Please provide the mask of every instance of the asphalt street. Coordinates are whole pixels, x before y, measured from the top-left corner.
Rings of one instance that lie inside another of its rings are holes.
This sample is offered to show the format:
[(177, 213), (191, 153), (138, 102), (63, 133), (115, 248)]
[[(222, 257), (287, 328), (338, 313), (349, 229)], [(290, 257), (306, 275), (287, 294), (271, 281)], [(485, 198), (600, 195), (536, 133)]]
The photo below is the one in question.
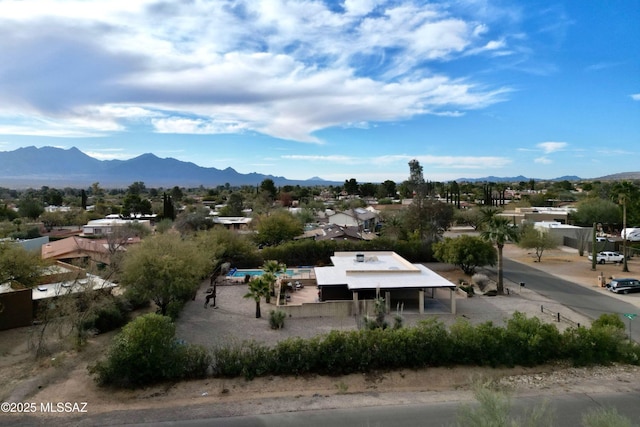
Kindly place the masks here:
[[(206, 417), (195, 420), (185, 420), (165, 422), (153, 421), (124, 425), (131, 426), (185, 426), (198, 427), (202, 426), (235, 427), (272, 426), (285, 427), (289, 426), (322, 427), (326, 426), (379, 427), (453, 426), (463, 405), (473, 405), (469, 403), (449, 402), (437, 402), (430, 404), (384, 406), (326, 410), (318, 410), (232, 417), (224, 418)], [(618, 413), (632, 420), (632, 425), (637, 425), (640, 418), (640, 393), (600, 394), (580, 393), (554, 396), (552, 401), (542, 396), (522, 397), (512, 400), (512, 417), (516, 419), (542, 405), (547, 405), (552, 412), (551, 422), (548, 426), (581, 426), (584, 413), (601, 408), (615, 408)], [(516, 425), (525, 425), (523, 422)]]
[[(567, 307), (592, 319), (598, 318), (602, 314), (617, 313), (627, 326), (631, 320), (623, 315), (628, 314), (640, 314), (640, 310), (636, 306), (584, 286), (564, 280), (518, 262), (505, 259), (503, 267), (505, 286), (516, 289), (522, 281), (524, 286)], [(631, 332), (633, 341), (640, 342), (640, 323), (636, 325), (632, 323)], [(640, 320), (639, 316), (635, 321)]]

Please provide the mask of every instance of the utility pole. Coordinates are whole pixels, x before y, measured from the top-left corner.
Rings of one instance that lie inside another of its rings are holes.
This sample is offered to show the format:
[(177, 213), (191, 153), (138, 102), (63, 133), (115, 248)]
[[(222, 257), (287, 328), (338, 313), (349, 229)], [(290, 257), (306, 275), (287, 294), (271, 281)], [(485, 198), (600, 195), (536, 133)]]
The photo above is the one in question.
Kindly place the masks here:
[(622, 272), (629, 272), (627, 261), (627, 246), (626, 244), (627, 240), (626, 219), (626, 195), (622, 195), (621, 197), (623, 205), (623, 235), (624, 233), (623, 240), (623, 267)]
[(596, 270), (597, 255), (596, 246), (596, 224), (594, 221), (592, 229), (592, 265), (591, 270), (594, 271)]

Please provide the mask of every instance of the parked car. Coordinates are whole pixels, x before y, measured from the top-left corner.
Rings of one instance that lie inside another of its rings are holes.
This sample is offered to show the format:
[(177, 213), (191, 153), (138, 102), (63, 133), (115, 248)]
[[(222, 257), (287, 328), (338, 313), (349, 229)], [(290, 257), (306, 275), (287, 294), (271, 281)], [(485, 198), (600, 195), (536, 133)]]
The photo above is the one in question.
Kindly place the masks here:
[(613, 279), (607, 286), (609, 290), (615, 293), (619, 293), (626, 294), (632, 292), (640, 292), (640, 280), (637, 279), (627, 278), (624, 279)]
[[(604, 251), (598, 253), (596, 257), (596, 262), (600, 264), (604, 264), (608, 262), (618, 263), (622, 263), (625, 257), (621, 253), (617, 252), (608, 251)], [(588, 257), (589, 261), (593, 259), (592, 255), (589, 255)]]

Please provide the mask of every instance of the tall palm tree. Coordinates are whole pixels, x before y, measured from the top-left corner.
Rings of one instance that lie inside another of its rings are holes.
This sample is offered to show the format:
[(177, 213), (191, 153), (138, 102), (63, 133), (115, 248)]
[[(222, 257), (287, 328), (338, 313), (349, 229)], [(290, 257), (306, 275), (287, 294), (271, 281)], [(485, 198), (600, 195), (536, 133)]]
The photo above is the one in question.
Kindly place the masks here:
[(264, 273), (262, 277), (267, 283), (268, 288), (268, 292), (266, 296), (266, 302), (269, 303), (270, 301), (270, 297), (275, 291), (275, 284), (277, 281), (278, 274), (286, 272), (287, 268), (286, 264), (280, 263), (276, 260), (268, 260), (264, 262), (262, 269), (263, 269)]
[(510, 240), (516, 243), (520, 237), (517, 229), (508, 218), (497, 216), (493, 216), (486, 222), (485, 229), (481, 234), (482, 238), (491, 242), (496, 245), (498, 253), (497, 267), (498, 269), (497, 292), (499, 294), (504, 294), (503, 273), (503, 249), (506, 242)]
[(257, 276), (252, 279), (248, 284), (249, 288), (248, 293), (244, 295), (244, 298), (249, 298), (253, 299), (256, 303), (256, 318), (261, 318), (261, 313), (260, 302), (262, 297), (265, 296), (266, 297), (269, 293), (269, 287), (268, 282), (264, 280), (263, 276)]

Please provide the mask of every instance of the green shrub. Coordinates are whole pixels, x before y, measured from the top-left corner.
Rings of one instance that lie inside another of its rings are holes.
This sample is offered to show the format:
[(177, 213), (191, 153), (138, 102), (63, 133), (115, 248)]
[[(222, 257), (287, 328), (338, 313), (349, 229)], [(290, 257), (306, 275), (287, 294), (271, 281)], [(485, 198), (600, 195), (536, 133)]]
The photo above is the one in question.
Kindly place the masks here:
[(204, 347), (199, 345), (183, 345), (179, 348), (178, 353), (182, 369), (181, 377), (186, 379), (205, 378), (212, 363), (212, 357)]
[(624, 323), (617, 314), (601, 314), (592, 324), (592, 328), (597, 328), (607, 326), (612, 326), (619, 329), (624, 330), (626, 325)]
[(148, 297), (136, 292), (134, 292), (130, 289), (126, 289), (124, 295), (125, 299), (133, 311), (134, 310), (148, 307), (152, 304)]
[(562, 336), (554, 325), (543, 323), (539, 318), (535, 317), (528, 318), (525, 314), (516, 311), (508, 321), (504, 333), (504, 346), (506, 359), (503, 363), (509, 366), (519, 365), (524, 366), (533, 366), (561, 358)]
[(118, 328), (126, 324), (129, 319), (130, 307), (127, 301), (121, 297), (109, 297), (99, 305), (93, 308), (91, 314), (90, 312), (79, 327), (85, 331), (94, 330), (101, 334)]
[(293, 338), (278, 343), (273, 347), (251, 341), (221, 346), (214, 351), (212, 368), (215, 376), (230, 377), (243, 376), (248, 379), (265, 375), (296, 375), (309, 374), (338, 375), (379, 370), (459, 365), (494, 366), (533, 366), (557, 360), (569, 360), (578, 365), (617, 362), (640, 364), (640, 346), (626, 340), (623, 330), (607, 325), (591, 328), (572, 328), (560, 334), (554, 324), (543, 323), (537, 318), (527, 318), (523, 313), (516, 313), (507, 322), (505, 327), (497, 327), (490, 321), (475, 326), (466, 321), (459, 321), (449, 328), (435, 319), (425, 320), (410, 328), (365, 329), (354, 331), (335, 331), (309, 339)]
[(593, 409), (584, 414), (582, 418), (582, 424), (586, 427), (632, 427), (633, 425), (631, 420), (625, 416), (618, 413), (616, 408), (596, 408), (598, 409)]
[(274, 372), (275, 368), (274, 363), (273, 350), (265, 345), (252, 341), (246, 341), (239, 344), (235, 343), (230, 345), (216, 348), (213, 353), (213, 361), (212, 368), (215, 375), (226, 377), (233, 377), (242, 376), (248, 379), (252, 379), (258, 376), (262, 376)]
[(264, 259), (276, 259), (290, 266), (301, 265), (327, 265), (331, 263), (330, 258), (336, 251), (394, 251), (404, 258), (411, 262), (425, 262), (434, 261), (431, 242), (415, 241), (398, 241), (381, 238), (368, 241), (317, 241), (305, 239), (274, 246), (265, 247), (261, 254)]
[(286, 319), (286, 314), (284, 311), (280, 310), (271, 310), (269, 316), (269, 322), (271, 329), (281, 329), (284, 327), (285, 317)]
[(634, 363), (635, 356), (637, 353), (637, 345), (625, 342), (624, 332), (615, 327), (609, 326), (604, 326), (588, 329), (584, 327), (573, 328), (566, 330), (563, 336), (565, 357), (570, 360), (577, 366), (594, 365), (598, 364), (605, 365), (615, 362), (623, 362)]
[(180, 356), (180, 346), (174, 338), (175, 326), (169, 317), (152, 314), (147, 314), (137, 318), (125, 326), (116, 338), (110, 348), (106, 359), (98, 362), (89, 368), (90, 372), (95, 375), (98, 384), (133, 387), (145, 385), (165, 380), (178, 378), (182, 376), (182, 360)]
[(316, 337), (311, 339), (293, 338), (278, 342), (274, 350), (274, 373), (286, 375), (298, 375), (317, 372), (319, 355), (318, 345), (320, 338)]
[(179, 316), (185, 304), (185, 300), (173, 300), (169, 302), (167, 306), (166, 315), (171, 318), (171, 320), (175, 321)]
[(418, 368), (432, 366), (440, 366), (452, 364), (453, 343), (445, 324), (433, 318), (420, 321), (416, 327), (398, 330), (397, 332), (405, 338), (406, 352), (412, 356), (407, 362), (410, 368)]
[(461, 285), (460, 284), (459, 289), (467, 293), (467, 295), (471, 296), (475, 295), (475, 291), (473, 286), (471, 285)]

